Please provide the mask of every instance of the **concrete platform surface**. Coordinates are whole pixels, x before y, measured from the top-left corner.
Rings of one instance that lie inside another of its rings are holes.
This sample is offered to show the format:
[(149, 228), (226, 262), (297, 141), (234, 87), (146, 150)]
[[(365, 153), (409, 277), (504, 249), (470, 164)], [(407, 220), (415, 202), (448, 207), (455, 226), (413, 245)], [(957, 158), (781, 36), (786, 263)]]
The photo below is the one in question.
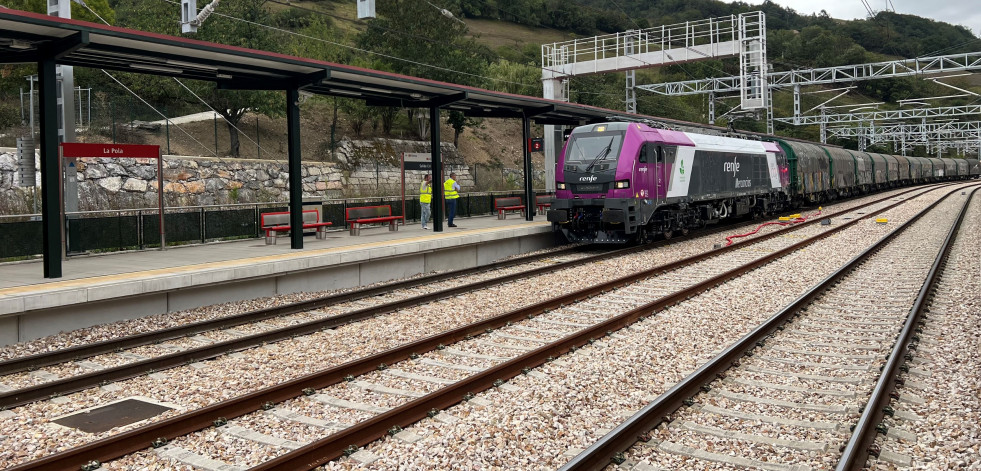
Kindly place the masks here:
[(323, 239), (305, 236), (303, 249), (291, 250), (289, 237), (280, 237), (275, 245), (265, 245), (263, 238), (155, 250), (72, 257), (63, 262), (63, 278), (44, 279), (41, 261), (0, 264), (0, 345), (35, 338), (62, 330), (217, 303), (292, 292), (346, 288), (433, 271), (477, 266), (507, 256), (535, 250), (551, 245), (551, 227), (541, 216), (530, 222), (519, 216), (504, 220), (491, 217), (457, 219), (458, 228), (444, 228), (443, 232), (423, 231), (418, 223), (401, 226), (398, 231), (389, 231), (386, 226), (362, 230), (361, 236), (350, 236), (347, 231), (332, 231)]

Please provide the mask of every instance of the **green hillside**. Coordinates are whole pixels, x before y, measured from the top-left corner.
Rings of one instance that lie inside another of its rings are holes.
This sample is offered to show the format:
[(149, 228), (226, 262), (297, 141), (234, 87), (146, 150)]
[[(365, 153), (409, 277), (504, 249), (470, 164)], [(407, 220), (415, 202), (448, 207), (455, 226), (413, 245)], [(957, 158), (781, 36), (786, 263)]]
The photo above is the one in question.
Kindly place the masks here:
[[(230, 0), (221, 3), (217, 11), (193, 38), (273, 51), (515, 93), (541, 97), (541, 44), (758, 10), (766, 12), (768, 57), (775, 71), (870, 62), (981, 50), (981, 41), (964, 28), (914, 16), (883, 12), (868, 20), (842, 21), (823, 15), (801, 15), (770, 2), (757, 6), (708, 0), (617, 0), (442, 0), (434, 2), (411, 0), (378, 0), (376, 20), (357, 20), (355, 0)], [(328, 115), (320, 120), (330, 131), (324, 145), (332, 149), (338, 140), (377, 136), (411, 137), (418, 129), (408, 111), (367, 108), (358, 101), (317, 97), (310, 106)], [(115, 25), (179, 36), (178, 22), (159, 19), (176, 18), (177, 6), (168, 0), (87, 0), (87, 6)], [(271, 92), (217, 92), (211, 83), (192, 83), (186, 85), (235, 124), (246, 115), (264, 115), (274, 122), (282, 116), (279, 96)], [(860, 82), (852, 93), (833, 102), (835, 106), (954, 94), (952, 90), (928, 81), (911, 78)], [(207, 109), (171, 79), (120, 73), (130, 88), (172, 116)], [(572, 78), (570, 88), (572, 101), (613, 109), (624, 109), (624, 75), (615, 73)], [(708, 120), (708, 96), (668, 97), (638, 91), (638, 113), (697, 122)], [(730, 58), (639, 70), (638, 84), (737, 75), (738, 62)], [(121, 106), (128, 106), (128, 119), (159, 119), (139, 105), (116, 103), (129, 93), (98, 71), (77, 70), (77, 82), (91, 87), (103, 114), (118, 113)], [(0, 69), (0, 133), (19, 124), (19, 91), (33, 66), (6, 66)], [(455, 137), (480, 130), (480, 122), (447, 112)], [(786, 90), (774, 94), (778, 117), (792, 114), (793, 98)], [(816, 140), (817, 128), (777, 127), (777, 133)], [(822, 87), (808, 87), (801, 106), (806, 111), (834, 95), (810, 93)], [(973, 76), (948, 79), (947, 83), (981, 93), (981, 80)], [(43, 11), (45, 0), (5, 0), (7, 7)], [(763, 121), (742, 120), (738, 128), (765, 132)], [(90, 21), (97, 21), (87, 9), (73, 3), (73, 16)], [(721, 116), (739, 101), (720, 97), (716, 113)], [(974, 96), (944, 100), (938, 107), (973, 103)], [(239, 155), (234, 131), (230, 131), (229, 155)], [(441, 7), (452, 13), (451, 17), (440, 12)]]

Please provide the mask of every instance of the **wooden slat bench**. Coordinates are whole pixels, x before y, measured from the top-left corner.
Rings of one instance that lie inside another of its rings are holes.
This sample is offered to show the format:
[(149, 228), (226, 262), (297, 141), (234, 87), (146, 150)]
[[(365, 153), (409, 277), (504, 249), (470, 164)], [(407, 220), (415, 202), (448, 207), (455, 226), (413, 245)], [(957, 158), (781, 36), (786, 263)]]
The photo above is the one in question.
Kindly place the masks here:
[[(260, 214), (260, 225), (262, 230), (265, 231), (265, 243), (268, 245), (274, 245), (279, 234), (290, 233), (290, 212), (271, 212)], [(320, 219), (320, 212), (317, 210), (302, 210), (303, 225), (303, 229), (316, 229), (316, 238), (321, 239), (326, 239), (326, 228), (333, 224), (330, 222), (322, 222)]]
[(545, 214), (546, 210), (550, 208), (551, 205), (554, 201), (554, 196), (548, 195), (540, 195), (536, 197), (537, 214)]
[(503, 198), (494, 198), (494, 207), (498, 214), (498, 219), (506, 219), (506, 212), (511, 211), (520, 211), (522, 215), (524, 215), (525, 209), (525, 205), (523, 205), (520, 197), (503, 197)]
[(350, 235), (354, 236), (358, 236), (364, 224), (389, 222), (389, 231), (398, 231), (398, 221), (404, 220), (404, 216), (391, 216), (391, 205), (381, 205), (379, 206), (353, 207), (345, 209), (345, 218), (350, 227)]

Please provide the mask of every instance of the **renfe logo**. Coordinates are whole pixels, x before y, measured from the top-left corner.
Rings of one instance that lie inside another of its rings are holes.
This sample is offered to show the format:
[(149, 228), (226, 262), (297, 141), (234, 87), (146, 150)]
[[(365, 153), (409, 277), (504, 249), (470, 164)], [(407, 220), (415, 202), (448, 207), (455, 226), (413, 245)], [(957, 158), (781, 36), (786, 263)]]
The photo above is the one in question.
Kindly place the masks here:
[(731, 162), (725, 162), (723, 167), (725, 172), (732, 172), (735, 177), (739, 169), (740, 165), (736, 160), (736, 158)]
[(591, 176), (580, 177), (579, 180), (581, 182), (594, 182), (596, 181), (598, 177), (594, 175), (589, 175)]

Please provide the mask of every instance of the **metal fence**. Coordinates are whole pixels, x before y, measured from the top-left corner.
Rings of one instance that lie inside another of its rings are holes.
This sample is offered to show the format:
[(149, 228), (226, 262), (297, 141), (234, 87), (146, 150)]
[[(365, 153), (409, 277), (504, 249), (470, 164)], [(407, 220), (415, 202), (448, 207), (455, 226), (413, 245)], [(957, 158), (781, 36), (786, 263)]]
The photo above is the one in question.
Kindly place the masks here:
[[(158, 248), (160, 244), (158, 213), (156, 209), (71, 212), (65, 218), (67, 252), (69, 256), (82, 254)], [(173, 208), (165, 208), (164, 221), (167, 246), (171, 246), (260, 237), (260, 215), (267, 212), (288, 211), (288, 202), (237, 204)], [(0, 216), (0, 262), (33, 258), (42, 253), (42, 226), (40, 214), (12, 216)], [(304, 209), (320, 209), (322, 221), (333, 223), (333, 230), (346, 230), (345, 209), (352, 207), (379, 205), (390, 205), (394, 216), (405, 216), (406, 222), (419, 221), (420, 209), (417, 197), (406, 197), (404, 215), (401, 198), (397, 197), (349, 198), (304, 203)], [(458, 201), (457, 212), (458, 217), (473, 217), (493, 215), (493, 198), (523, 196), (522, 191), (463, 193)], [(534, 208), (532, 201), (528, 208)]]

